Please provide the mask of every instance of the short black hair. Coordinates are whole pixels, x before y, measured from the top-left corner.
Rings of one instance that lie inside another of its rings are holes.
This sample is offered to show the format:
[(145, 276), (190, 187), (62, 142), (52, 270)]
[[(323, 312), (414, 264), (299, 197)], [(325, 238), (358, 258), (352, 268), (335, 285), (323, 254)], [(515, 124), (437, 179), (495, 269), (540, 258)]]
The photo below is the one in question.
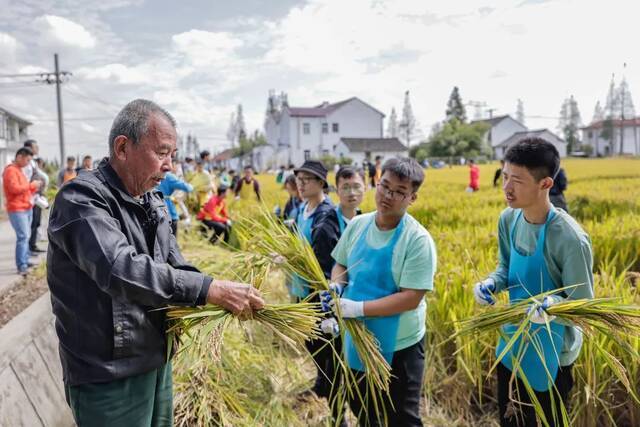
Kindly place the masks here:
[(336, 188), (339, 184), (339, 180), (342, 179), (349, 179), (357, 175), (356, 171), (353, 167), (349, 166), (342, 166), (338, 171), (335, 178)]
[(229, 189), (228, 188), (228, 187), (224, 185), (220, 185), (218, 188), (217, 193), (218, 196), (220, 196)]
[(533, 137), (523, 139), (517, 142), (510, 147), (505, 154), (504, 160), (509, 163), (520, 166), (525, 167), (538, 182), (547, 177), (555, 178), (560, 167), (560, 156), (558, 151), (554, 145), (545, 139), (537, 137)]
[(295, 188), (297, 188), (296, 176), (292, 174), (291, 174), (286, 177), (286, 178), (283, 185), (285, 186), (287, 185), (291, 185)]
[(76, 160), (74, 156), (68, 156), (66, 160), (67, 162), (72, 161), (76, 162), (74, 161)]
[(24, 147), (24, 146), (20, 148), (19, 148), (16, 153), (16, 157), (21, 156), (33, 156), (33, 151), (28, 147)]
[(85, 155), (83, 158), (83, 160), (92, 159), (92, 156), (90, 155)]
[(246, 170), (249, 169), (254, 170), (253, 166), (251, 165), (247, 165), (242, 169)]
[(38, 144), (36, 143), (38, 142), (32, 139), (28, 139), (23, 143), (23, 147), (25, 147), (32, 148), (34, 144)]
[(206, 159), (204, 158), (210, 155), (210, 152), (206, 150), (205, 150), (200, 153), (200, 157), (202, 160)]
[(414, 158), (400, 157), (398, 158), (392, 158), (387, 160), (382, 167), (382, 176), (385, 172), (389, 172), (396, 176), (402, 180), (410, 180), (412, 185), (413, 192), (417, 192), (424, 180), (424, 172), (422, 168)]

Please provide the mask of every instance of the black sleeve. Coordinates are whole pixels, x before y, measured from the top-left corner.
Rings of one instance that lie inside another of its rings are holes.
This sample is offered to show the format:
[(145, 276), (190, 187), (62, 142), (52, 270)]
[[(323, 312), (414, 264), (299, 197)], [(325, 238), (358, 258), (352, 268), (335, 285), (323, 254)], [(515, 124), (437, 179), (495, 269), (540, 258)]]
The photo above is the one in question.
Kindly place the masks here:
[(258, 180), (254, 178), (253, 183), (255, 193), (259, 201), (260, 199), (261, 201), (260, 186)]
[(339, 226), (335, 215), (335, 211), (332, 210), (318, 218), (312, 230), (312, 248), (327, 279), (331, 278), (331, 271), (335, 262), (331, 256), (331, 253), (337, 244), (339, 237)]
[[(58, 193), (51, 214), (48, 233), (50, 241), (60, 248), (73, 263), (90, 277), (100, 289), (113, 297), (144, 305), (159, 307), (169, 304), (180, 305), (196, 305), (204, 288), (209, 286), (211, 279), (196, 271), (176, 268), (169, 263), (157, 262), (147, 254), (139, 253), (122, 232), (119, 221), (113, 217), (108, 203), (95, 187), (90, 187), (73, 180)], [(177, 253), (173, 253), (173, 263), (177, 265), (187, 265)]]
[(557, 186), (560, 191), (560, 192), (564, 192), (566, 190), (567, 186), (567, 178), (564, 170), (560, 169), (557, 175), (556, 180)]

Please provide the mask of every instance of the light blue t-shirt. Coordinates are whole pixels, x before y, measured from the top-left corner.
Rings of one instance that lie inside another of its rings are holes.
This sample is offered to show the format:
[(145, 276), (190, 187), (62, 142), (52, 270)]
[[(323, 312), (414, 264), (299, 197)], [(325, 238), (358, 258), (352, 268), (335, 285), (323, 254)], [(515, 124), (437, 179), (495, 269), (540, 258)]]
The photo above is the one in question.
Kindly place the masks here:
[[(591, 243), (590, 238), (578, 223), (564, 210), (555, 208), (555, 215), (547, 226), (545, 245), (543, 252), (545, 263), (551, 278), (558, 288), (574, 285), (579, 285), (566, 291), (567, 299), (588, 299), (594, 296), (592, 267), (593, 261)], [(489, 277), (493, 278), (496, 284), (497, 292), (506, 290), (508, 285), (508, 276), (511, 246), (511, 229), (518, 217), (519, 209), (506, 208), (502, 213), (499, 222), (499, 247), (500, 259), (498, 267)], [(535, 251), (537, 240), (542, 224), (531, 224), (521, 215), (515, 226), (515, 245), (519, 252), (526, 255), (530, 255)], [(565, 329), (563, 350), (560, 355), (560, 366), (567, 366), (573, 363), (578, 357), (583, 340), (581, 331), (576, 326), (570, 326)]]
[[(437, 259), (436, 247), (430, 234), (420, 223), (408, 214), (406, 215), (404, 228), (393, 251), (392, 262), (392, 275), (398, 288), (425, 290), (429, 291), (433, 290), (434, 275), (436, 271)], [(375, 217), (376, 211), (354, 217), (345, 230), (333, 251), (332, 256), (336, 262), (348, 268), (348, 256), (367, 226), (371, 223), (366, 238), (367, 244), (374, 248), (380, 248), (387, 244), (393, 236), (395, 229), (389, 230), (380, 230), (375, 223)], [(396, 341), (395, 351), (406, 348), (416, 343), (423, 338), (426, 331), (426, 302), (424, 298), (416, 309), (401, 313)]]

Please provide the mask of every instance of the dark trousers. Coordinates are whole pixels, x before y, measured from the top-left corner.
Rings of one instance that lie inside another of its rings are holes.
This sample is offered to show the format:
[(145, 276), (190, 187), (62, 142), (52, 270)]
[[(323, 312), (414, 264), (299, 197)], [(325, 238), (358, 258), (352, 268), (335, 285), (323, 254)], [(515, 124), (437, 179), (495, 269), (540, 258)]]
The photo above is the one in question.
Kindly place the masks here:
[[(346, 425), (345, 419), (344, 406), (343, 372), (340, 366), (340, 359), (342, 352), (342, 341), (341, 336), (334, 337), (329, 334), (323, 334), (321, 339), (309, 340), (305, 342), (305, 346), (313, 359), (317, 372), (315, 381), (312, 390), (317, 396), (326, 399), (331, 409), (332, 415), (332, 425)], [(319, 296), (315, 295), (309, 301), (320, 303)], [(299, 298), (295, 298), (297, 303), (303, 300)]]
[(223, 239), (225, 243), (229, 243), (230, 229), (231, 229), (227, 224), (214, 221), (210, 220), (202, 220), (202, 223), (209, 229), (213, 230), (213, 234), (210, 239), (210, 243), (215, 243), (218, 239), (221, 234), (223, 235)]
[(34, 250), (37, 246), (37, 231), (41, 223), (41, 219), (42, 209), (39, 207), (34, 205), (32, 209), (31, 233), (29, 241), (29, 249)]
[(312, 357), (316, 366), (317, 372), (315, 382), (312, 388), (313, 392), (318, 396), (326, 399), (331, 409), (332, 415), (332, 426), (339, 419), (342, 423), (345, 418), (344, 407), (343, 384), (343, 372), (339, 365), (339, 360), (342, 350), (342, 340), (339, 336), (333, 339), (331, 335), (323, 334), (323, 337), (326, 341), (319, 339), (306, 341), (305, 345)]
[[(498, 399), (500, 422), (501, 427), (538, 427), (535, 410), (531, 405), (531, 400), (524, 385), (517, 376), (513, 383), (513, 398), (523, 405), (511, 401), (509, 397), (509, 382), (513, 373), (507, 367), (500, 363), (497, 368)], [(555, 382), (557, 390), (553, 389), (547, 392), (535, 392), (536, 397), (544, 411), (545, 417), (550, 426), (562, 426), (561, 402), (566, 405), (569, 394), (573, 386), (572, 365), (560, 367)], [(556, 417), (554, 420), (553, 407), (555, 405)], [(553, 392), (553, 406), (551, 396)]]
[(172, 218), (171, 225), (171, 230), (173, 235), (177, 238), (178, 236), (178, 219), (173, 220)]
[[(391, 368), (390, 394), (391, 402), (385, 399), (385, 407), (387, 419), (386, 423), (376, 416), (374, 405), (368, 403), (365, 398), (364, 406), (359, 398), (350, 399), (349, 403), (352, 411), (357, 418), (359, 426), (386, 426), (401, 427), (424, 426), (420, 417), (420, 403), (424, 365), (424, 338), (417, 343), (394, 353)], [(358, 380), (358, 387), (362, 396), (366, 396), (367, 391), (364, 372), (352, 371)]]
[(75, 386), (65, 385), (65, 395), (78, 427), (119, 427), (123, 426), (140, 427), (161, 427), (173, 425), (173, 397), (171, 364), (169, 363), (147, 373), (121, 379), (106, 383), (86, 384)]

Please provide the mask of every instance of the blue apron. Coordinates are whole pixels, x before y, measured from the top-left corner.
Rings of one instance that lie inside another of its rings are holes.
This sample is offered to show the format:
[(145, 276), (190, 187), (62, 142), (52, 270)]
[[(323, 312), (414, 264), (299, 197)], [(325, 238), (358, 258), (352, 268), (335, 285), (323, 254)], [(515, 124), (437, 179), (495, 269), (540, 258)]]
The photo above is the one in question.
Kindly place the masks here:
[(339, 226), (340, 235), (341, 237), (346, 227), (346, 224), (339, 205), (335, 208), (336, 212)]
[[(391, 239), (384, 247), (376, 249), (367, 244), (366, 237), (370, 228), (374, 225), (375, 217), (361, 234), (347, 259), (349, 282), (345, 288), (343, 296), (348, 299), (359, 301), (374, 300), (388, 296), (399, 291), (392, 274), (392, 268), (393, 250), (403, 231), (405, 222), (404, 215)], [(365, 326), (378, 340), (381, 353), (387, 362), (391, 364), (395, 348), (400, 314), (382, 317), (365, 317), (363, 321)], [(347, 331), (344, 346), (347, 365), (353, 369), (364, 372), (364, 367), (358, 355), (351, 336)]]
[[(312, 228), (314, 216), (313, 214), (306, 219), (304, 219), (304, 213), (308, 204), (306, 202), (300, 206), (297, 211), (296, 222), (299, 237), (307, 240), (307, 242), (311, 243), (312, 237)], [(306, 281), (297, 274), (293, 274), (291, 278), (291, 283), (290, 292), (292, 296), (302, 299), (306, 298), (311, 293), (311, 289), (307, 281)]]
[[(532, 338), (531, 342), (522, 343), (522, 337), (517, 340), (501, 361), (509, 370), (513, 370), (512, 358), (518, 358), (522, 372), (517, 372), (520, 377), (523, 373), (532, 388), (539, 392), (548, 391), (555, 381), (559, 367), (559, 357), (564, 341), (564, 326), (554, 321), (547, 328), (546, 324), (531, 324), (530, 334)], [(526, 256), (519, 253), (515, 245), (515, 233), (516, 225), (522, 215), (521, 210), (511, 228), (510, 257), (508, 279), (509, 297), (512, 304), (531, 297), (557, 288), (551, 278), (544, 259), (544, 249), (547, 226), (555, 215), (555, 211), (552, 207), (539, 233), (535, 250), (532, 255)], [(517, 331), (519, 325), (507, 324), (502, 327), (503, 332), (508, 339)], [(500, 354), (506, 346), (507, 342), (501, 336), (496, 351), (496, 357)], [(540, 358), (539, 352), (543, 354), (544, 359)]]

